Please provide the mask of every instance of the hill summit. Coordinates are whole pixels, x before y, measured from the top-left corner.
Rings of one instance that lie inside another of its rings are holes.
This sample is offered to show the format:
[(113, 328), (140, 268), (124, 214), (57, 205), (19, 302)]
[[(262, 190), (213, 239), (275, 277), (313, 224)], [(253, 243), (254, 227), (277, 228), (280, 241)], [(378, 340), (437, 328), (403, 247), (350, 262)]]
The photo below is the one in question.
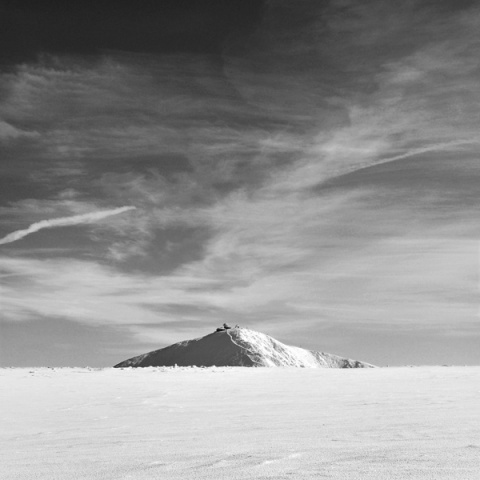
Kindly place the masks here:
[(368, 368), (374, 365), (326, 353), (307, 350), (299, 347), (286, 345), (265, 334), (250, 329), (237, 327), (233, 328), (226, 326), (226, 328), (220, 328), (215, 332), (200, 338), (180, 342), (161, 349), (131, 358), (117, 364), (114, 368), (129, 367), (176, 366), (206, 366), (281, 367), (339, 368)]

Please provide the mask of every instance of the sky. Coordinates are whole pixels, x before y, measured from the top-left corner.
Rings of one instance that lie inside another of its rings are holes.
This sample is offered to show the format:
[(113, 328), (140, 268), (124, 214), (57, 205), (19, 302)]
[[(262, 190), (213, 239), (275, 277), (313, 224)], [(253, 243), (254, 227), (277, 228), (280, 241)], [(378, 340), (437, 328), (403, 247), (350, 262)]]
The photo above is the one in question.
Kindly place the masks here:
[(261, 331), (283, 342), (383, 365), (430, 364), (480, 364), (479, 294), (480, 110), (480, 7), (474, 1), (422, 0), (206, 0), (37, 2), (3, 0), (0, 9), (0, 366), (109, 366), (133, 356), (183, 340), (204, 336), (225, 322)]

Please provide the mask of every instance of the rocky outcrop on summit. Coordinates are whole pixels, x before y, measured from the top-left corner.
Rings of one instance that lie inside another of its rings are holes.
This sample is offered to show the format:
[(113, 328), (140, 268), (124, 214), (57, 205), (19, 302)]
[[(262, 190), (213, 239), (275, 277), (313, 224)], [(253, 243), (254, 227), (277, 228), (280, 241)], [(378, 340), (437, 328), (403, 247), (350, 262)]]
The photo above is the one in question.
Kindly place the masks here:
[(297, 347), (286, 345), (265, 334), (244, 328), (229, 328), (220, 330), (200, 338), (180, 342), (164, 348), (131, 358), (117, 364), (114, 368), (131, 367), (176, 366), (195, 366), (199, 367), (224, 366), (265, 367), (299, 367), (322, 368), (371, 368), (370, 364), (326, 353), (312, 351)]

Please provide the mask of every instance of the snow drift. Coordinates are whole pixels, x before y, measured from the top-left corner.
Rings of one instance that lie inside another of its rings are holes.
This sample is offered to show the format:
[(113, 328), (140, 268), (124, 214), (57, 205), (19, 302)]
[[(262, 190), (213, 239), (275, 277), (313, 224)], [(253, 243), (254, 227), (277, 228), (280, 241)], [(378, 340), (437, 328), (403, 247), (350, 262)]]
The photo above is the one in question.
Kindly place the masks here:
[(118, 368), (123, 367), (184, 366), (206, 366), (281, 367), (342, 368), (363, 368), (374, 367), (370, 364), (326, 353), (307, 350), (299, 347), (289, 346), (282, 343), (267, 335), (245, 328), (235, 328), (215, 332), (200, 338), (180, 342), (167, 347), (128, 359), (114, 366)]

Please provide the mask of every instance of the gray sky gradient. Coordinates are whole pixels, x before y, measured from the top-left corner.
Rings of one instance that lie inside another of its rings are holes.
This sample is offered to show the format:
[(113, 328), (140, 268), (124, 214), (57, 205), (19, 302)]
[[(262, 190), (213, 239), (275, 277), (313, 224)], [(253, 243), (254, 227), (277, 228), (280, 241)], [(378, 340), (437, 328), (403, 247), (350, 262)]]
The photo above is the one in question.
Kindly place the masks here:
[[(92, 44), (74, 26), (70, 38), (52, 28), (41, 52), (13, 60), (0, 71), (0, 201), (0, 296), (5, 344), (0, 359), (2, 365), (18, 364), (17, 345), (33, 345), (32, 362), (42, 362), (42, 350), (50, 349), (43, 362), (68, 364), (68, 354), (78, 364), (85, 340), (95, 343), (95, 365), (108, 365), (169, 343), (203, 335), (225, 321), (254, 328), (285, 342), (381, 364), (440, 363), (480, 363), (480, 352), (471, 346), (479, 339), (479, 267), (480, 95), (478, 53), (480, 46), (480, 9), (473, 1), (300, 1), (265, 1), (253, 16), (250, 6), (233, 21), (219, 5), (197, 3), (188, 19), (173, 3), (156, 17), (151, 11), (151, 36), (163, 17), (174, 23), (152, 42), (132, 25), (129, 40), (101, 26), (109, 17), (92, 17)], [(123, 4), (117, 13), (128, 23), (127, 7)], [(56, 18), (53, 10), (44, 20), (46, 26)], [(208, 43), (216, 27), (215, 44)], [(39, 335), (41, 324), (49, 334)]]

